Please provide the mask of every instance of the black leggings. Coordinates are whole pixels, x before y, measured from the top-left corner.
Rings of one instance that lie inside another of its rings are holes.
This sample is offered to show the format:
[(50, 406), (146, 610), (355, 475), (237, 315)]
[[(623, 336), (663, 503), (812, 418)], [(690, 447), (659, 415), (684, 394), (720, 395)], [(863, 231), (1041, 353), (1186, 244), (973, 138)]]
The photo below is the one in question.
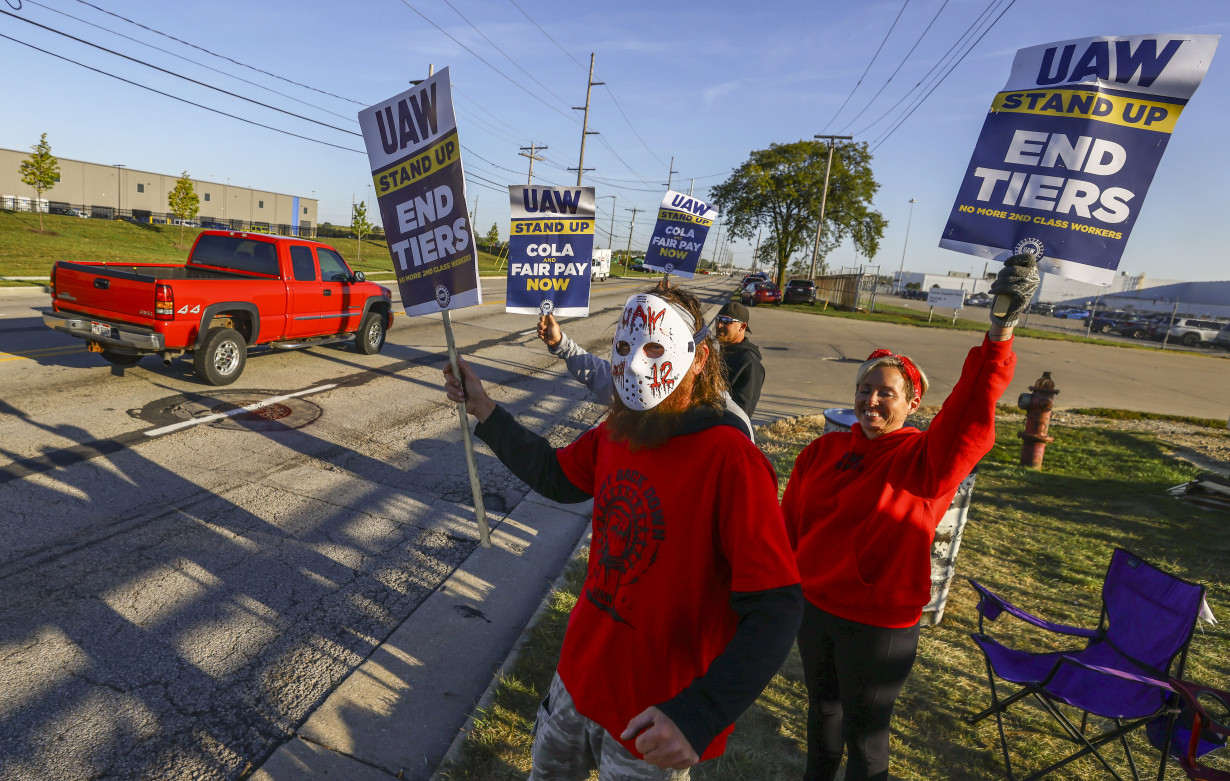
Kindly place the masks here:
[(798, 643), (809, 700), (807, 720), (808, 755), (804, 781), (833, 781), (842, 761), (843, 747), (849, 752), (845, 781), (888, 781), (890, 721), (895, 701), (915, 661), (920, 626), (898, 629), (878, 627), (838, 618), (805, 601)]

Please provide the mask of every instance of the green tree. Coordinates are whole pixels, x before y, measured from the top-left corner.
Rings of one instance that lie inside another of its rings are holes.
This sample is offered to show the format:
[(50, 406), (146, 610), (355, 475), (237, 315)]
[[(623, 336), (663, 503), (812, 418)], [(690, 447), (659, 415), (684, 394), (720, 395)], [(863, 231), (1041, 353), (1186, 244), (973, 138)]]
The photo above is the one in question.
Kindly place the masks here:
[(52, 155), (50, 147), (46, 140), (46, 133), (42, 133), (39, 143), (32, 147), (32, 153), (27, 160), (22, 161), (19, 167), (20, 177), (22, 182), (34, 188), (37, 194), (36, 201), (34, 208), (39, 215), (40, 231), (43, 230), (42, 212), (40, 208), (43, 192), (52, 189), (59, 178), (58, 160)]
[(367, 212), (365, 202), (361, 201), (352, 206), (352, 220), (351, 229), (358, 240), (357, 260), (361, 260), (361, 246), (363, 238), (368, 235), (373, 231), (373, 226), (367, 217)]
[(498, 223), (493, 223), (491, 228), (483, 239), (483, 243), (488, 246), (500, 244), (500, 237), (498, 227)]
[(199, 212), (200, 201), (193, 184), (185, 169), (168, 196), (168, 206), (174, 216), (179, 220), (181, 229), (180, 244), (183, 244), (184, 223), (196, 217)]
[[(771, 144), (768, 149), (756, 150), (729, 178), (711, 190), (711, 199), (721, 207), (721, 218), (733, 237), (752, 239), (761, 227), (769, 234), (761, 243), (760, 260), (770, 260), (776, 268), (776, 281), (783, 284), (789, 259), (797, 253), (806, 256), (808, 271), (819, 218), (829, 147), (818, 141), (801, 141), (784, 144)], [(864, 257), (874, 257), (888, 221), (871, 208), (871, 201), (879, 186), (872, 173), (867, 143), (848, 143), (835, 146), (824, 214), (824, 223), (818, 254), (817, 273), (825, 269), (822, 259), (848, 237)]]

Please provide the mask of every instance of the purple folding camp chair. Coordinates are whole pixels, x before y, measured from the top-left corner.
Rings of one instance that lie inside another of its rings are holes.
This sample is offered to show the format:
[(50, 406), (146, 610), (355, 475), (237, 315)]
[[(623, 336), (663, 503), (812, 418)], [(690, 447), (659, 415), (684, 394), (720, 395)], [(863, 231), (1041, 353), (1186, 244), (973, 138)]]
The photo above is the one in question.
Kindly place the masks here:
[[(973, 580), (969, 583), (979, 592), (979, 633), (971, 635), (986, 657), (992, 706), (968, 719), (972, 724), (994, 713), (997, 721), (1008, 779), (1014, 779), (1003, 722), (1004, 710), (1030, 695), (1057, 720), (1065, 735), (1078, 747), (1074, 754), (1028, 776), (1024, 781), (1033, 781), (1081, 757), (1092, 754), (1117, 781), (1124, 781), (1098, 748), (1117, 740), (1122, 744), (1133, 778), (1140, 778), (1125, 735), (1158, 719), (1162, 725), (1162, 758), (1157, 777), (1163, 780), (1179, 702), (1167, 679), (1182, 677), (1187, 653), (1205, 591), (1204, 587), (1170, 575), (1124, 549), (1115, 549), (1103, 584), (1101, 618), (1095, 630), (1050, 623), (1006, 602)], [(1005, 612), (1044, 630), (1087, 640), (1084, 646), (1056, 652), (1032, 652), (1008, 648), (986, 634), (984, 620), (995, 621)], [(1089, 714), (1113, 721), (1114, 726), (1094, 735), (1086, 735)], [(999, 699), (995, 678), (1023, 687), (1007, 698)], [(1058, 708), (1061, 703), (1082, 711), (1079, 728)]]

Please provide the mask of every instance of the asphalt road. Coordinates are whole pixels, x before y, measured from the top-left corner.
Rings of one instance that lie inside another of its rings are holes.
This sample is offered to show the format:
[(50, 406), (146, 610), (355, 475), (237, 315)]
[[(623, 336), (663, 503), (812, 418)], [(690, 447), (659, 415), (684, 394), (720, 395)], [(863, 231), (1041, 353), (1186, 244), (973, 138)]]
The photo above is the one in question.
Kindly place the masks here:
[[(45, 297), (0, 295), (0, 594), (0, 779), (232, 779), (258, 764), (474, 550), (477, 539), (456, 414), (439, 389), (445, 339), (438, 318), (398, 319), (380, 356), (361, 356), (345, 345), (252, 355), (241, 381), (222, 390), (202, 385), (182, 360), (167, 368), (152, 356), (125, 370), (108, 366), (75, 340), (44, 328), (38, 315)], [(942, 401), (976, 335), (821, 317), (757, 307), (749, 319), (769, 373), (755, 423), (851, 405), (855, 366), (876, 346), (912, 354), (934, 381), (928, 403)], [(1216, 418), (1226, 417), (1230, 364), (1227, 358), (1022, 339), (1016, 344), (1020, 362), (1008, 401), (1048, 369), (1061, 390), (1059, 405), (1122, 407)], [(494, 397), (559, 445), (571, 440), (602, 414), (533, 336), (534, 318), (504, 313), (501, 281), (485, 284), (487, 305), (454, 313), (457, 342), (487, 381)], [(628, 293), (649, 279), (598, 284), (591, 318), (563, 323), (567, 333), (597, 352), (608, 349), (614, 315)], [(495, 520), (522, 500), (525, 489), (482, 449), (478, 456), (485, 501)], [(711, 305), (724, 300), (734, 281), (701, 279), (694, 288)], [(259, 414), (242, 413), (200, 421), (270, 397), (285, 397)]]

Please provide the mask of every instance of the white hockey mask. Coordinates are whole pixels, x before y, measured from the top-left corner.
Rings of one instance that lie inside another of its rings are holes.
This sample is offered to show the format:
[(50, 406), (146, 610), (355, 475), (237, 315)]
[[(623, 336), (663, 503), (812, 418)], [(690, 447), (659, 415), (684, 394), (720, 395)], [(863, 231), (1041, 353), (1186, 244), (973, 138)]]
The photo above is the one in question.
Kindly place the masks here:
[(624, 405), (633, 410), (644, 411), (655, 407), (681, 384), (696, 355), (696, 338), (686, 316), (680, 309), (661, 298), (650, 294), (634, 294), (627, 301), (613, 337), (612, 374), (615, 388)]

